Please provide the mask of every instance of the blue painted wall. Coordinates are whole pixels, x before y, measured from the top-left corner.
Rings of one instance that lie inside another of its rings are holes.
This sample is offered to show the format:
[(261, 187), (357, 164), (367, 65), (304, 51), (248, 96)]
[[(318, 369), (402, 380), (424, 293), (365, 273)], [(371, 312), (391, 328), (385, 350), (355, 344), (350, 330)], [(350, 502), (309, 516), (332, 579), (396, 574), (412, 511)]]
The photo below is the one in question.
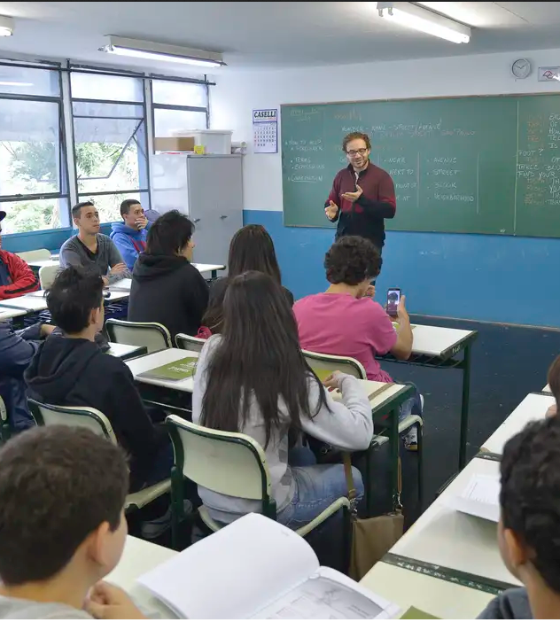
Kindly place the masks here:
[[(58, 251), (63, 243), (71, 236), (76, 233), (76, 229), (66, 228), (60, 228), (58, 229), (47, 230), (28, 233), (22, 233), (6, 235), (2, 235), (2, 249), (12, 252), (21, 252), (44, 248), (53, 252)], [(101, 233), (109, 235), (111, 228), (111, 224), (101, 224)]]
[[(395, 286), (403, 288), (410, 313), (508, 323), (560, 327), (560, 239), (543, 239), (474, 235), (396, 232), (389, 232), (383, 254), (384, 264), (382, 273), (377, 282), (377, 294), (380, 301), (385, 297), (387, 287)], [(244, 211), (244, 223), (258, 223), (264, 225), (273, 237), (285, 284), (297, 298), (323, 290), (327, 287), (322, 264), (325, 254), (333, 239), (333, 232), (325, 229), (283, 227), (282, 212), (260, 211)]]

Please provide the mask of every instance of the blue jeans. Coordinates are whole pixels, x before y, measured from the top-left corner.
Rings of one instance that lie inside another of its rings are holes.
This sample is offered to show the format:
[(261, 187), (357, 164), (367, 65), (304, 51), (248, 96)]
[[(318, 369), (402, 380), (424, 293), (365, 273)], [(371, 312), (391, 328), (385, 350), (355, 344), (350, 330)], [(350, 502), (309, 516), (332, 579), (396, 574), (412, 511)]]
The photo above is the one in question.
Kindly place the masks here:
[[(296, 447), (289, 452), (288, 460), (291, 467), (296, 489), (292, 501), (277, 514), (277, 521), (293, 529), (297, 529), (310, 522), (336, 500), (348, 494), (343, 464), (317, 465), (315, 456), (310, 449), (303, 447)], [(352, 473), (358, 499), (364, 496), (364, 488), (360, 472), (353, 466)]]
[[(413, 383), (406, 383), (414, 388), (414, 395), (400, 405), (398, 419), (400, 423), (402, 421), (406, 418), (411, 415), (423, 416), (423, 410), (421, 398), (417, 388)], [(411, 441), (417, 442), (417, 427), (415, 426), (410, 428), (405, 436), (405, 442)]]

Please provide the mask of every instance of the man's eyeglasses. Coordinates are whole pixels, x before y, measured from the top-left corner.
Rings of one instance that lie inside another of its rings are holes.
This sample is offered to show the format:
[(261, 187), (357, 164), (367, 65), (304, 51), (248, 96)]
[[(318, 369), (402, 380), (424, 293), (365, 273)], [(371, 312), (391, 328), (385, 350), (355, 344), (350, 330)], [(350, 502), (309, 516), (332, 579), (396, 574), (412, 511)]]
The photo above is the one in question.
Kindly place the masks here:
[(365, 148), (361, 148), (363, 149), (353, 150), (347, 151), (347, 155), (351, 157), (355, 157), (358, 155), (362, 156), (366, 154), (367, 153), (367, 149)]

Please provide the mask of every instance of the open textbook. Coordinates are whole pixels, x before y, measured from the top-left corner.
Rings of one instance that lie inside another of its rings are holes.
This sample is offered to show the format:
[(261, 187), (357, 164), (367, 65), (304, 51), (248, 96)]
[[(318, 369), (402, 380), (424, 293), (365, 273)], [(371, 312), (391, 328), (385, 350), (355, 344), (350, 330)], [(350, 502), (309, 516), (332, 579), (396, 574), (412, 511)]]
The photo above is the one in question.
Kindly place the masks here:
[(333, 618), (393, 618), (400, 612), (398, 606), (379, 597), (344, 575), (330, 568), (320, 567), (316, 555), (308, 543), (292, 530), (262, 515), (251, 513), (188, 548), (181, 553), (139, 578), (139, 582), (182, 618)]
[(498, 475), (494, 476), (475, 474), (474, 473), (460, 495), (445, 494), (444, 499), (445, 505), (455, 510), (487, 520), (498, 522), (500, 515), (499, 497), (500, 489), (500, 483)]

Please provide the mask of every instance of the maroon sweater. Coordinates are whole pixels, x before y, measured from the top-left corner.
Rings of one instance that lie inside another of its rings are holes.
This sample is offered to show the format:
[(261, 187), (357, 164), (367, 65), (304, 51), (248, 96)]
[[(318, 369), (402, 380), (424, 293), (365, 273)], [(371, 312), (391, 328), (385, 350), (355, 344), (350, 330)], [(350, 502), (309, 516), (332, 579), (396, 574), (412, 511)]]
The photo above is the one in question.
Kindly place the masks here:
[[(332, 200), (339, 208), (337, 215), (332, 221), (338, 221), (336, 238), (349, 235), (357, 235), (370, 239), (379, 250), (383, 247), (385, 238), (384, 218), (394, 218), (396, 210), (396, 201), (393, 181), (388, 173), (370, 162), (365, 170), (360, 172), (358, 179), (351, 165), (339, 171), (334, 180), (332, 188), (325, 206)], [(356, 191), (356, 184), (364, 191), (355, 203), (342, 199), (342, 194)]]

